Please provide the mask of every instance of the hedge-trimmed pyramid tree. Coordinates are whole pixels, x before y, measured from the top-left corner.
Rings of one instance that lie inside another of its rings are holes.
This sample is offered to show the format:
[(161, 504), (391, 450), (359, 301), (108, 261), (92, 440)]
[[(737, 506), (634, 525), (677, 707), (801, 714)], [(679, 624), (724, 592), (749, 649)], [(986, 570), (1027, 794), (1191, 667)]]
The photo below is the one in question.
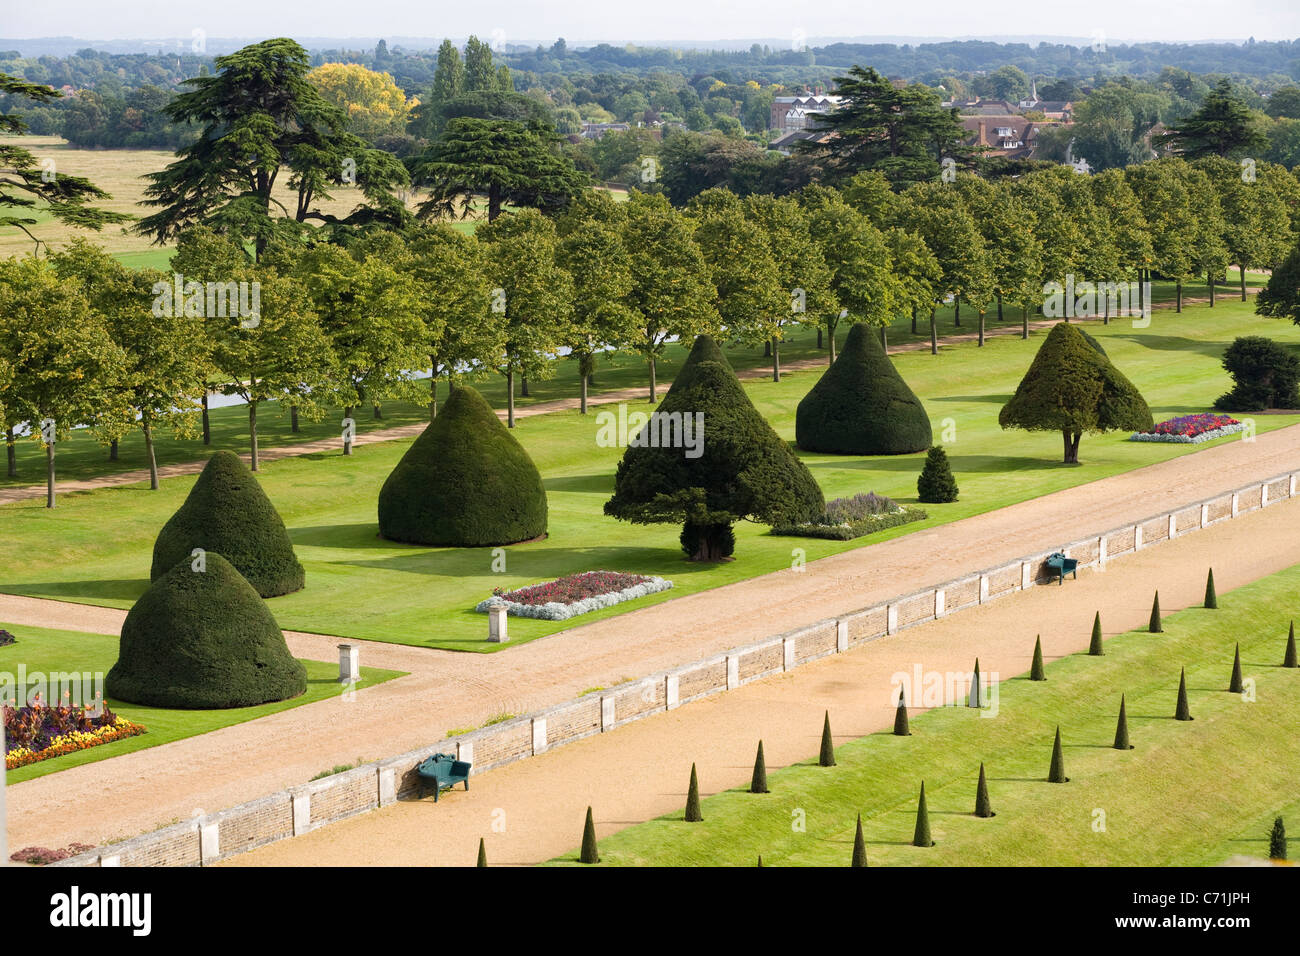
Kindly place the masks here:
[(1152, 608), (1149, 620), (1148, 629), (1148, 633), (1163, 633), (1163, 629), (1162, 618), (1159, 601), (1159, 594), (1157, 589), (1154, 596)]
[(763, 745), (760, 739), (758, 746), (749, 792), (757, 794), (765, 794), (770, 792), (768, 786)]
[(703, 822), (696, 766), (693, 762), (690, 776), (687, 800), (684, 813), (684, 821), (689, 822)]
[(826, 710), (819, 754), (819, 765), (823, 767), (832, 767), (836, 765), (833, 741), (829, 720), (829, 712)]
[(1282, 666), (1286, 668), (1295, 668), (1299, 666), (1297, 658), (1297, 652), (1294, 626), (1294, 622), (1292, 621), (1289, 628), (1289, 633)]
[(912, 845), (919, 847), (932, 847), (936, 844), (932, 839), (926, 798), (924, 780), (921, 784)]
[(1230, 680), (1229, 693), (1244, 694), (1244, 685), (1241, 664), (1239, 643), (1237, 643), (1234, 654), (1234, 660)]
[(943, 446), (933, 446), (928, 451), (926, 461), (917, 479), (918, 499), (921, 503), (950, 503), (958, 500), (959, 489), (952, 473), (950, 463)]
[(1110, 363), (1108, 358), (1089, 343), (1081, 331), (1068, 322), (1059, 322), (1048, 334), (1012, 398), (1001, 410), (998, 420), (1002, 428), (1019, 428), (1032, 431), (1055, 431), (1063, 434), (1064, 464), (1077, 464), (1080, 439), (1085, 432), (1130, 431), (1148, 430), (1155, 426), (1149, 407), (1134, 385)]
[[(734, 549), (733, 523), (742, 519), (774, 524), (796, 524), (819, 517), (826, 510), (823, 495), (811, 473), (754, 407), (731, 369), (713, 360), (696, 364), (682, 387), (674, 385), (644, 429), (634, 436), (617, 468), (614, 494), (604, 505), (605, 514), (636, 523), (682, 523), (681, 545), (691, 561), (716, 561), (728, 558)], [(693, 430), (693, 442), (683, 441), (688, 422)]]
[(1270, 833), (1269, 846), (1269, 858), (1273, 860), (1287, 860), (1287, 841), (1283, 817), (1276, 818)]
[(1185, 677), (1185, 667), (1180, 671), (1180, 681), (1177, 699), (1175, 719), (1181, 721), (1190, 721), (1194, 719), (1190, 714), (1190, 710)]
[(119, 658), (107, 675), (105, 687), (108, 696), (133, 703), (177, 709), (214, 709), (252, 706), (299, 696), (307, 689), (304, 664), (293, 658), (269, 609), (250, 583), (221, 555), (208, 551), (199, 562), (183, 561), (152, 583), (131, 609), (122, 625)]
[(1037, 635), (1032, 660), (1029, 680), (1033, 681), (1045, 681), (1046, 679), (1041, 644), (1041, 635)]
[(857, 816), (856, 829), (851, 861), (851, 867), (867, 867), (868, 865), (865, 848), (865, 843), (862, 826), (861, 816), (859, 812)]
[(155, 541), (150, 579), (156, 581), (183, 561), (188, 565), (194, 548), (221, 554), (265, 598), (296, 592), (304, 586), (305, 571), (297, 559), (285, 525), (256, 478), (239, 457), (230, 451), (218, 451), (209, 459), (182, 505), (164, 525)]
[(982, 708), (984, 705), (984, 696), (980, 673), (979, 663), (979, 659), (976, 658), (972, 675), (970, 689), (968, 693), (967, 707)]
[(923, 405), (897, 371), (873, 329), (862, 322), (852, 326), (841, 353), (796, 407), (796, 442), (801, 449), (825, 453), (863, 455), (894, 455), (912, 453), (928, 448), (932, 439), (931, 423)]
[(1208, 609), (1217, 609), (1217, 597), (1212, 567), (1208, 571), (1204, 602), (1204, 607)]
[(981, 761), (977, 787), (975, 816), (983, 818), (990, 818), (996, 815), (992, 810), (988, 792), (985, 769), (985, 765)]
[(440, 412), (412, 444), (386, 480), (379, 494), (378, 515), (381, 536), (390, 540), (433, 546), (478, 547), (504, 545), (537, 538), (546, 533), (548, 513), (545, 489), (536, 465), (482, 396), (470, 386), (458, 384)]
[(484, 838), (481, 837), (478, 852), (476, 866), (478, 868), (488, 868)]
[(905, 693), (900, 687), (900, 695), (896, 709), (895, 719), (893, 731), (893, 735), (900, 736), (910, 736), (911, 734), (906, 702), (905, 697)]
[(665, 399), (676, 391), (685, 391), (694, 383), (699, 366), (705, 362), (713, 362), (721, 365), (730, 372), (734, 370), (722, 349), (711, 335), (703, 334), (697, 336), (688, 355), (679, 371), (673, 378), (671, 385), (665, 395)]
[(1104, 656), (1104, 651), (1102, 633), (1100, 622), (1099, 610), (1095, 615), (1090, 642), (1089, 651), (1089, 656)]
[(1056, 729), (1048, 777), (1048, 782), (1055, 783), (1066, 783), (1069, 779), (1065, 774), (1063, 752), (1059, 725)]
[(1130, 742), (1127, 720), (1125, 695), (1122, 694), (1113, 749), (1122, 750), (1134, 749)]
[(590, 805), (587, 809), (579, 858), (579, 862), (585, 864), (598, 864), (600, 860), (592, 811)]

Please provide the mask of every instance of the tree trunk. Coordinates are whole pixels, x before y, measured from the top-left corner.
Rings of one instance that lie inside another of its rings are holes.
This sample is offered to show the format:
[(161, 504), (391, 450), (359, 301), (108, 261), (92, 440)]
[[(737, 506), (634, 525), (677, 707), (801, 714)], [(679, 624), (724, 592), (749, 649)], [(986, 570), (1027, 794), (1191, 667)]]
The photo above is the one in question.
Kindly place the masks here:
[(114, 462), (119, 461), (119, 440), (115, 438), (110, 441), (109, 452), (109, 461)]
[(771, 339), (765, 340), (764, 358), (772, 358), (772, 344)]
[[(696, 562), (717, 562), (726, 558), (724, 544), (726, 533), (731, 527), (727, 524), (695, 524), (697, 541), (695, 550), (690, 556), (689, 560)], [(688, 522), (688, 527), (693, 523)]]
[(1064, 454), (1063, 462), (1066, 464), (1078, 464), (1078, 451), (1081, 438), (1081, 432), (1068, 429), (1062, 429)]
[(1246, 265), (1243, 263), (1239, 265), (1240, 273), (1240, 289), (1241, 301), (1247, 301), (1246, 282)]
[(7, 466), (8, 477), (12, 478), (17, 477), (16, 456), (16, 449), (14, 429), (11, 427), (7, 429), (6, 438)]
[(509, 428), (515, 427), (514, 404), (514, 374), (513, 370), (508, 370), (506, 374), (507, 382), (507, 424)]
[(379, 404), (374, 404), (372, 407), (372, 419), (379, 420), (383, 418), (382, 410)]
[(887, 352), (888, 348), (887, 335), (887, 331), (886, 326), (880, 326), (880, 339), (882, 350)]
[(1001, 323), (1004, 319), (1003, 306), (1003, 297), (1001, 292), (997, 292), (997, 321)]
[(1182, 309), (1182, 280), (1178, 279), (1176, 282), (1176, 313), (1181, 313)]
[(146, 419), (142, 424), (142, 428), (150, 477), (150, 490), (159, 490), (159, 479), (152, 430), (151, 426)]
[(51, 441), (46, 444), (47, 474), (47, 508), (52, 509), (56, 507), (55, 477), (55, 442)]
[(649, 356), (649, 395), (648, 402), (652, 404), (657, 401), (656, 376), (656, 362), (654, 354)]
[(1029, 337), (1029, 327), (1028, 310), (1026, 306), (1022, 304), (1022, 340), (1027, 340)]
[(960, 314), (960, 300), (959, 296), (954, 296), (954, 322), (956, 327), (961, 327)]
[(1103, 324), (1108, 326), (1110, 317), (1109, 310), (1109, 295), (1102, 295), (1103, 305)]
[(817, 347), (819, 350), (824, 347), (823, 342), (823, 330), (819, 325), (817, 332)]
[(978, 346), (983, 347), (985, 343), (985, 312), (982, 310), (978, 310)]
[(299, 412), (298, 407), (295, 405), (290, 407), (291, 419), (291, 433), (298, 434), (300, 429), (299, 424)]
[(931, 355), (937, 355), (937, 340), (936, 317), (936, 310), (932, 308), (930, 318), (930, 331)]
[(834, 363), (836, 356), (835, 336), (836, 326), (829, 326), (827, 332), (827, 341), (829, 356), (829, 362)]
[[(350, 437), (345, 437), (343, 444), (343, 456), (351, 456), (353, 443)], [(354, 407), (349, 406), (344, 408), (344, 420), (349, 419), (353, 417)]]
[(209, 397), (206, 388), (202, 398), (202, 423), (203, 443), (206, 447), (211, 444), (211, 439), (209, 415)]
[(436, 356), (430, 355), (431, 364), (429, 418), (431, 422), (436, 418), (437, 412), (437, 390), (438, 374), (437, 370), (438, 366)]
[(521, 397), (530, 397), (527, 374), (521, 376)]
[(255, 472), (259, 471), (259, 460), (257, 426), (257, 404), (256, 400), (249, 400), (248, 405), (248, 412), (250, 435), (250, 449), (251, 471)]
[(914, 306), (911, 311), (911, 333), (914, 335), (918, 334), (917, 319), (917, 310)]
[(780, 365), (779, 340), (773, 337), (770, 343), (773, 363), (773, 381), (779, 383), (781, 370)]
[(1215, 278), (1212, 271), (1207, 270), (1207, 283), (1209, 291), (1209, 303), (1210, 307), (1213, 307), (1215, 303)]
[(580, 413), (584, 415), (588, 413), (588, 376), (584, 374), (580, 376), (581, 389), (580, 396)]

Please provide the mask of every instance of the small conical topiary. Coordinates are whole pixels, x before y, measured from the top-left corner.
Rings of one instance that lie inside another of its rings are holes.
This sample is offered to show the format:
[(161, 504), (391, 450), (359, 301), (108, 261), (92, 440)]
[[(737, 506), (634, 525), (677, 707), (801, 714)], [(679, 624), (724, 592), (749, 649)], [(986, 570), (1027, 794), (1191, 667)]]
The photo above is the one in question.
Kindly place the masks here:
[(836, 765), (832, 736), (829, 721), (829, 714), (826, 710), (819, 757), (819, 765), (823, 767), (831, 767)]
[(1044, 664), (1041, 645), (1041, 634), (1036, 639), (1029, 680), (1034, 681), (1045, 681), (1046, 679)]
[(1204, 607), (1208, 609), (1217, 609), (1217, 599), (1213, 571), (1211, 567), (1208, 572), (1204, 601)]
[(385, 481), (378, 498), (379, 533), (388, 540), (432, 546), (476, 547), (504, 545), (538, 538), (547, 532), (548, 504), (540, 473), (530, 457), (484, 398), (472, 386), (458, 384), (440, 412), (411, 445)]
[(1113, 749), (1122, 750), (1134, 749), (1130, 742), (1126, 713), (1126, 704), (1125, 695), (1122, 694), (1116, 731), (1113, 745)]
[(829, 368), (798, 404), (796, 415), (796, 443), (803, 450), (826, 453), (861, 455), (896, 455), (918, 452), (929, 447), (932, 437), (930, 418), (920, 401), (899, 374), (872, 329), (862, 322), (851, 327), (843, 348)]
[(480, 842), (478, 850), (477, 861), (476, 866), (479, 868), (486, 868), (488, 865), (486, 856), (484, 839), (480, 837)]
[(1296, 644), (1294, 626), (1293, 620), (1290, 625), (1288, 640), (1284, 656), (1284, 661), (1282, 666), (1286, 668), (1295, 668), (1298, 666)]
[(763, 865), (761, 854), (757, 857), (757, 867), (762, 869)]
[(1154, 598), (1148, 628), (1149, 633), (1163, 633), (1162, 620), (1159, 601), (1159, 594), (1157, 589)]
[(1273, 860), (1287, 860), (1287, 841), (1283, 817), (1276, 818), (1270, 833), (1269, 844), (1269, 858)]
[(904, 692), (900, 687), (900, 696), (896, 710), (893, 734), (897, 736), (911, 736), (908, 714), (905, 699)]
[(590, 805), (587, 810), (582, 840), (579, 862), (585, 864), (595, 864), (600, 862), (592, 811)]
[(918, 498), (921, 503), (948, 503), (957, 501), (959, 492), (946, 452), (940, 444), (928, 450), (926, 461), (917, 481)]
[(980, 677), (979, 661), (977, 657), (975, 661), (974, 668), (972, 675), (971, 686), (968, 696), (967, 706), (974, 708), (981, 708), (984, 702), (983, 697), (983, 690)]
[(749, 792), (757, 794), (765, 794), (770, 792), (768, 786), (763, 745), (760, 739), (758, 746)]
[(860, 812), (857, 817), (857, 823), (851, 862), (851, 867), (864, 867), (868, 866)]
[(1190, 721), (1194, 719), (1190, 714), (1188, 698), (1185, 677), (1185, 668), (1183, 668), (1180, 674), (1180, 682), (1177, 701), (1175, 719), (1181, 721)]
[(184, 502), (162, 528), (155, 543), (150, 578), (154, 582), (181, 563), (189, 564), (195, 548), (220, 554), (265, 598), (296, 592), (304, 586), (305, 573), (296, 556), (285, 525), (257, 479), (238, 456), (228, 451), (218, 451), (209, 459)]
[(931, 837), (930, 823), (929, 822), (924, 780), (921, 784), (912, 846), (920, 847), (931, 847), (935, 845)]
[(1069, 779), (1065, 774), (1063, 752), (1059, 725), (1056, 730), (1048, 778), (1048, 782), (1055, 783), (1066, 783)]
[(698, 782), (695, 763), (692, 763), (687, 799), (684, 816), (685, 822), (702, 822), (703, 818), (701, 808)]
[(735, 372), (723, 351), (712, 336), (705, 334), (697, 336), (681, 368), (673, 377), (671, 385), (663, 397), (687, 390), (695, 381), (699, 365), (705, 362), (716, 362), (729, 371)]
[(1092, 629), (1092, 632), (1088, 654), (1091, 656), (1103, 656), (1104, 652), (1101, 626), (1099, 612), (1096, 612)]
[(981, 762), (977, 787), (975, 815), (982, 818), (989, 818), (997, 815), (992, 811), (988, 793), (984, 763)]
[(1241, 665), (1239, 644), (1238, 642), (1234, 654), (1234, 661), (1230, 680), (1229, 693), (1244, 694), (1244, 688)]
[(210, 551), (200, 560), (180, 563), (152, 583), (128, 613), (122, 625), (119, 658), (107, 675), (105, 689), (109, 697), (137, 704), (180, 709), (218, 709), (253, 706), (298, 697), (308, 688), (305, 666), (291, 655), (281, 630), (267, 606), (249, 582), (221, 555)]

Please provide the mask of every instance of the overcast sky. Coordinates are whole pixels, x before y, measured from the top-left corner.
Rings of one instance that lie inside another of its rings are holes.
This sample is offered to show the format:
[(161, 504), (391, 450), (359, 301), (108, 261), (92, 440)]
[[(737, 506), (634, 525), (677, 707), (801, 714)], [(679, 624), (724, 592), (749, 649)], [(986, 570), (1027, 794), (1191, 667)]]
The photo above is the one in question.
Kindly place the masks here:
[(896, 0), (819, 0), (799, 4), (786, 0), (480, 0), (453, 3), (445, 0), (67, 0), (54, 4), (34, 4), (5, 0), (0, 35), (6, 38), (71, 36), (84, 39), (190, 38), (196, 28), (213, 37), (355, 37), (388, 36), (432, 37), (499, 36), (509, 43), (550, 43), (559, 35), (574, 43), (726, 40), (759, 38), (884, 36), (945, 37), (990, 36), (1040, 36), (1088, 38), (1099, 32), (1113, 43), (1127, 40), (1294, 39), (1300, 36), (1300, 3), (1295, 0), (1096, 0), (1058, 5), (1049, 0), (923, 0), (909, 3)]

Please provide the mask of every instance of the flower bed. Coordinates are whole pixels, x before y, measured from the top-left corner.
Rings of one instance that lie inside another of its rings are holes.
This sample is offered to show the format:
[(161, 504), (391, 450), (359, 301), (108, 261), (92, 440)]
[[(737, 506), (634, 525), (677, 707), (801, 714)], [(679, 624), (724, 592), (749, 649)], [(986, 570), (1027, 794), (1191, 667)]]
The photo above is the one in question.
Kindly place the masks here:
[(474, 610), (485, 613), (494, 602), (504, 602), (510, 615), (548, 620), (562, 620), (672, 588), (672, 582), (660, 577), (605, 571), (593, 571), (569, 575), (553, 580), (507, 592), (496, 588), (492, 597), (479, 603)]
[(11, 770), (37, 762), (145, 733), (145, 728), (116, 715), (104, 704), (96, 717), (88, 707), (48, 706), (37, 700), (30, 705), (17, 707), (4, 706), (3, 713), (6, 746), (5, 769)]
[(78, 855), (95, 848), (90, 845), (75, 842), (59, 850), (36, 846), (28, 847), (18, 850), (10, 855), (10, 860), (14, 862), (42, 866)]
[(0, 647), (9, 646), (17, 643), (17, 641), (13, 634), (4, 629), (0, 629)]
[(815, 521), (774, 527), (770, 533), (780, 536), (809, 537), (836, 540), (851, 540), (892, 527), (925, 519), (929, 514), (922, 509), (901, 506), (889, 498), (872, 492), (833, 500), (827, 503), (825, 515)]
[(1207, 413), (1200, 413), (1186, 416), (1179, 416), (1159, 423), (1150, 431), (1134, 433), (1129, 440), (1134, 441), (1178, 443), (1200, 443), (1242, 431), (1246, 425), (1226, 415)]

